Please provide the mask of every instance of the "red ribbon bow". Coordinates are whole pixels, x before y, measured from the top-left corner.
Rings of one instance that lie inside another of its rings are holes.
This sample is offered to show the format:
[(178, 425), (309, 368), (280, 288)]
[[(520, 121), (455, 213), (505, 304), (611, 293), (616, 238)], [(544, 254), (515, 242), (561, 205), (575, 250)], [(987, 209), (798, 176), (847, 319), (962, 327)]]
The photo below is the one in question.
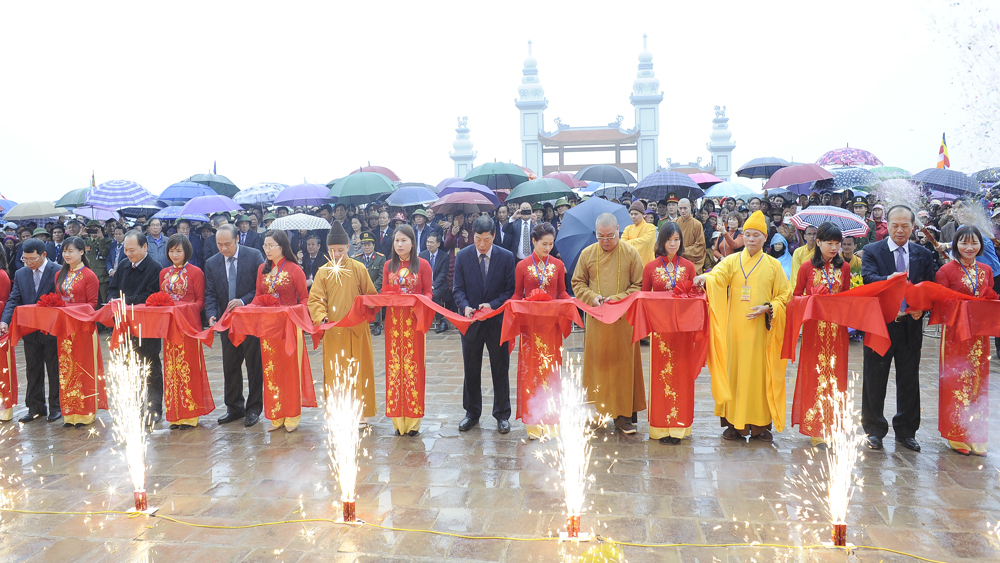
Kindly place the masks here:
[(260, 294), (255, 297), (251, 303), (251, 306), (264, 307), (275, 307), (280, 306), (280, 302), (278, 298), (270, 294)]
[(43, 307), (49, 307), (54, 308), (65, 307), (66, 303), (61, 296), (55, 293), (49, 293), (41, 296), (36, 304)]
[(530, 292), (525, 301), (551, 301), (552, 299), (551, 295), (539, 288), (536, 288)]
[(144, 303), (148, 306), (160, 307), (167, 306), (174, 306), (174, 300), (167, 293), (160, 291), (150, 295)]
[(695, 287), (692, 281), (688, 280), (681, 280), (676, 283), (673, 292), (674, 296), (680, 298), (693, 298), (698, 297), (702, 290)]

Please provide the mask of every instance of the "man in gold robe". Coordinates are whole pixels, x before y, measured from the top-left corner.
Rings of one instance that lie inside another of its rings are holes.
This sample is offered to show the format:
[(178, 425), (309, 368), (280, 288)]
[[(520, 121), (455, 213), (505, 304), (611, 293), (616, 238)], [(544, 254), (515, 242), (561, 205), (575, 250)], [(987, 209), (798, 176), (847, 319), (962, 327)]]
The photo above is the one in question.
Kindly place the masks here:
[(683, 256), (694, 264), (696, 273), (703, 272), (706, 253), (706, 244), (703, 224), (697, 219), (693, 217), (690, 199), (684, 198), (679, 200), (677, 208), (679, 215), (675, 222), (680, 226), (684, 251)]
[[(582, 381), (587, 391), (588, 400), (592, 401), (598, 413), (614, 418), (616, 428), (626, 434), (636, 433), (636, 414), (646, 409), (645, 395), (639, 344), (632, 342), (632, 328), (624, 316), (611, 325), (605, 324), (590, 317), (586, 320)], [(614, 214), (604, 213), (596, 218), (596, 233), (598, 242), (587, 247), (580, 254), (572, 280), (574, 295), (584, 302), (595, 307), (620, 300), (641, 289), (643, 264), (638, 251), (630, 244), (620, 244), (618, 223)]]
[(708, 273), (695, 278), (694, 284), (706, 288), (710, 312), (711, 336), (708, 360), (716, 416), (720, 416), (725, 439), (734, 440), (747, 436), (765, 441), (772, 441), (771, 427), (779, 432), (784, 428), (786, 407), (785, 375), (787, 360), (781, 359), (786, 307), (791, 297), (792, 287), (780, 263), (762, 250), (768, 233), (763, 212), (756, 211), (744, 223), (744, 249), (725, 258)]
[(632, 203), (629, 214), (633, 224), (626, 227), (621, 235), (621, 241), (625, 242), (633, 246), (638, 252), (643, 265), (654, 259), (654, 245), (657, 233), (656, 227), (645, 221), (645, 209), (640, 200)]
[[(350, 310), (357, 296), (378, 294), (364, 264), (348, 257), (350, 241), (342, 225), (334, 221), (327, 238), (330, 261), (318, 270), (309, 293), (308, 306), (312, 322), (317, 325), (327, 322), (335, 322), (344, 318)], [(372, 338), (367, 322), (351, 327), (336, 327), (326, 330), (323, 339), (324, 392), (328, 393), (333, 386), (346, 384), (348, 362), (352, 360), (357, 362), (356, 396), (363, 401), (363, 418), (375, 416), (377, 407), (375, 392)]]

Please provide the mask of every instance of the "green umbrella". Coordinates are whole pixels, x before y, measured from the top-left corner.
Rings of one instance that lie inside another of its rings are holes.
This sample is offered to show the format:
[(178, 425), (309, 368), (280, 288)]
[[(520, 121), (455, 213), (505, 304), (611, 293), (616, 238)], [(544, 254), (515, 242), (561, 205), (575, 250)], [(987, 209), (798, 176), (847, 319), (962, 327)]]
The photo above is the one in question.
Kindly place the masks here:
[(504, 189), (511, 190), (518, 185), (529, 180), (526, 172), (518, 166), (510, 163), (492, 162), (475, 167), (465, 176), (464, 180), (484, 185), (495, 191)]
[(360, 205), (370, 203), (394, 191), (396, 186), (389, 178), (381, 174), (372, 172), (359, 172), (344, 177), (336, 181), (328, 195), (333, 198), (337, 198), (337, 203), (342, 203), (350, 205)]
[(87, 187), (83, 188), (75, 189), (68, 192), (58, 200), (55, 204), (56, 207), (65, 207), (70, 208), (81, 207), (85, 205), (85, 198), (92, 187)]
[(547, 178), (543, 177), (525, 182), (518, 185), (510, 192), (505, 201), (517, 203), (537, 203), (557, 199), (561, 197), (569, 197), (575, 193), (563, 182), (555, 178)]
[(909, 180), (912, 175), (909, 171), (898, 167), (888, 166), (880, 166), (869, 169), (869, 171), (877, 177), (880, 182), (891, 179), (900, 179)]

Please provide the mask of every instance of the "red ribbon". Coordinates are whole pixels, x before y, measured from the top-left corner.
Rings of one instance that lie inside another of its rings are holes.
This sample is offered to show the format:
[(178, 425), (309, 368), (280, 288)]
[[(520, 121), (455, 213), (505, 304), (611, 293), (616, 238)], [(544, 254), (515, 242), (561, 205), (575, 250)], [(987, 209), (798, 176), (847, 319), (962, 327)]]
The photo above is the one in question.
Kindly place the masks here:
[(144, 303), (148, 306), (159, 307), (174, 306), (174, 300), (167, 293), (160, 291), (150, 295)]
[(58, 308), (65, 307), (66, 303), (61, 296), (55, 293), (49, 293), (41, 296), (36, 304), (42, 307)]

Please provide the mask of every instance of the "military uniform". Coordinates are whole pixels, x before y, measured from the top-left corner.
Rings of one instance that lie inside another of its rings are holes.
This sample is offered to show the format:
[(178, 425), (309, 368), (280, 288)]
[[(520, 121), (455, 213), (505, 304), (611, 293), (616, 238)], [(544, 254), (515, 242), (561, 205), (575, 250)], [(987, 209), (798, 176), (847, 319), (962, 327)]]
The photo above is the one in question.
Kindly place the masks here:
[(861, 252), (866, 244), (876, 242), (876, 225), (873, 220), (868, 220), (866, 216), (868, 212), (867, 205), (868, 207), (867, 199), (862, 194), (852, 199), (851, 211), (853, 211), (859, 206), (865, 206), (865, 210), (863, 214), (859, 215), (869, 228), (867, 235), (855, 237), (856, 252)]
[[(375, 251), (369, 258), (362, 252), (350, 257), (353, 259), (365, 265), (367, 271), (376, 289), (381, 292), (383, 280), (383, 271), (386, 260), (385, 254)], [(377, 317), (372, 324), (372, 332), (376, 335), (381, 334), (382, 326), (382, 311), (380, 311)], [(360, 239), (361, 243), (370, 243), (374, 244), (375, 240), (371, 233), (366, 231), (361, 234)]]
[[(101, 305), (106, 303), (110, 278), (107, 267), (107, 260), (110, 254), (111, 239), (105, 236), (89, 237), (84, 237), (85, 247), (85, 254), (90, 265), (91, 270), (96, 274), (99, 281), (99, 297)], [(99, 222), (93, 220), (87, 223), (87, 227), (101, 227)]]

